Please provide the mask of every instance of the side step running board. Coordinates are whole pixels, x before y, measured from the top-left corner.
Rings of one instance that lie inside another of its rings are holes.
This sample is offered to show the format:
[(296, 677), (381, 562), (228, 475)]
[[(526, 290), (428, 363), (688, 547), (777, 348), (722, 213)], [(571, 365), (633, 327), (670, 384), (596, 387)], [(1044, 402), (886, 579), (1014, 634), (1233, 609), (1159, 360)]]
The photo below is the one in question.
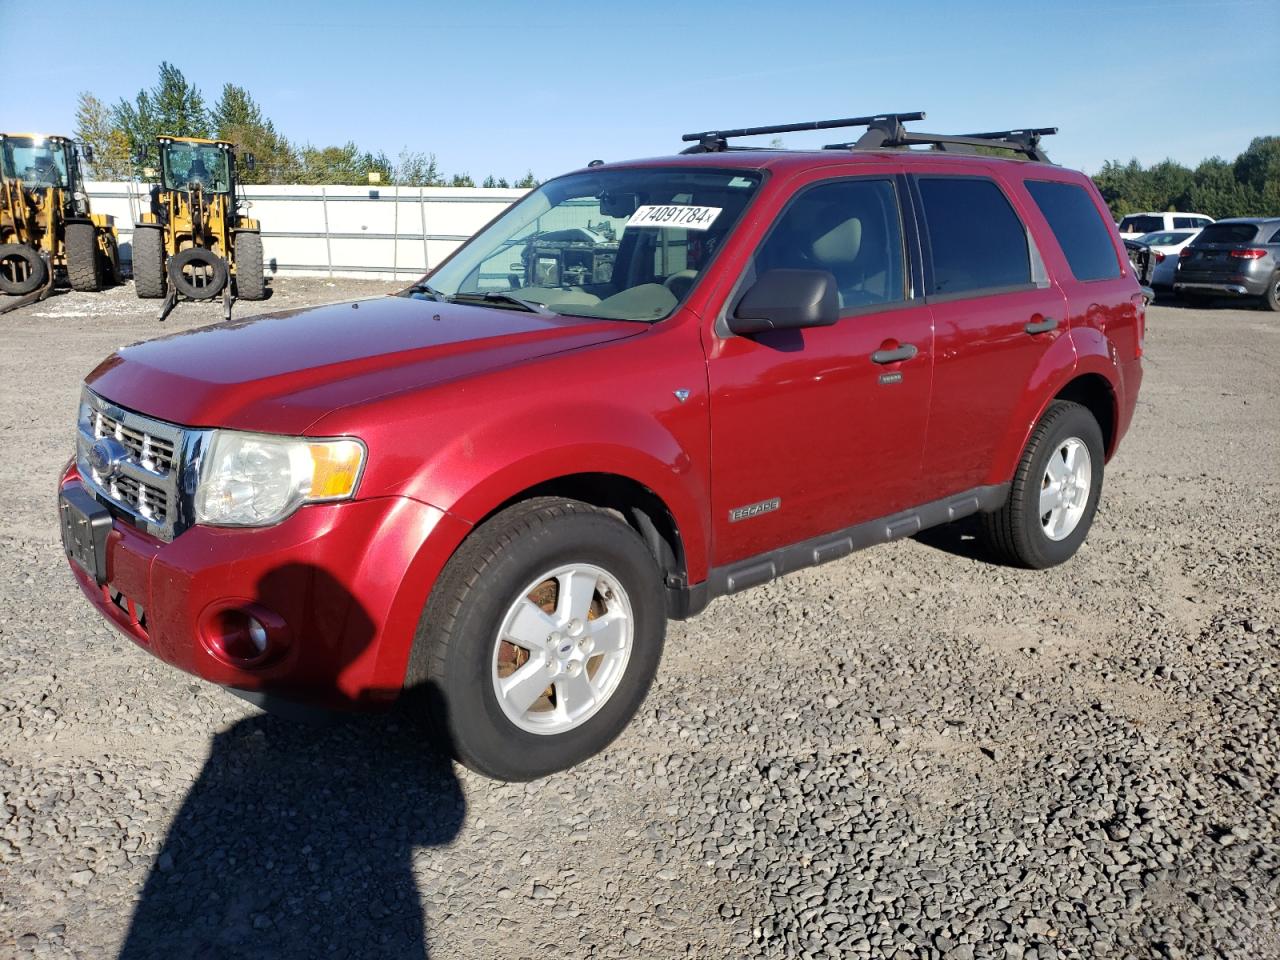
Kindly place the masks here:
[(1008, 498), (1009, 484), (999, 484), (976, 488), (883, 518), (864, 522), (840, 531), (807, 540), (729, 565), (712, 569), (706, 581), (688, 587), (668, 586), (668, 615), (674, 619), (683, 619), (696, 615), (714, 598), (737, 593), (795, 571), (835, 560), (864, 548), (914, 535), (922, 530), (951, 522), (976, 513), (998, 509)]

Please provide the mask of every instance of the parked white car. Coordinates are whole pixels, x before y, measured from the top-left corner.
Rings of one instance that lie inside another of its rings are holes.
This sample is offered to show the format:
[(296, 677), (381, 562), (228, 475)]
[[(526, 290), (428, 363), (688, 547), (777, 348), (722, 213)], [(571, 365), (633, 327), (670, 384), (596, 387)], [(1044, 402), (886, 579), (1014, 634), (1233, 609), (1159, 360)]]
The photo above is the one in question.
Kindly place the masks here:
[(1161, 231), (1145, 234), (1135, 240), (1150, 247), (1152, 263), (1148, 284), (1154, 288), (1171, 289), (1174, 282), (1180, 251), (1200, 233), (1201, 229), (1189, 230)]
[(1145, 234), (1163, 231), (1182, 230), (1200, 230), (1214, 222), (1212, 218), (1200, 214), (1181, 212), (1147, 212), (1126, 215), (1118, 225), (1120, 234), (1123, 239), (1137, 239)]

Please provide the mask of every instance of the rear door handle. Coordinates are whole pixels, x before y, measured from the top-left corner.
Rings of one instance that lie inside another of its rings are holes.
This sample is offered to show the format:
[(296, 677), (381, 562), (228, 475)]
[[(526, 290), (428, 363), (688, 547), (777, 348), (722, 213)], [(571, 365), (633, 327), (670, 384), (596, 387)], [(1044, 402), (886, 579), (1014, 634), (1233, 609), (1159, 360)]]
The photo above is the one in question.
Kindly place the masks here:
[(1057, 328), (1058, 322), (1057, 318), (1046, 317), (1037, 322), (1029, 322), (1024, 326), (1024, 330), (1027, 334), (1032, 335), (1051, 331)]
[(909, 360), (917, 356), (918, 350), (915, 345), (907, 343), (892, 349), (881, 349), (871, 353), (871, 360), (877, 364), (887, 364)]

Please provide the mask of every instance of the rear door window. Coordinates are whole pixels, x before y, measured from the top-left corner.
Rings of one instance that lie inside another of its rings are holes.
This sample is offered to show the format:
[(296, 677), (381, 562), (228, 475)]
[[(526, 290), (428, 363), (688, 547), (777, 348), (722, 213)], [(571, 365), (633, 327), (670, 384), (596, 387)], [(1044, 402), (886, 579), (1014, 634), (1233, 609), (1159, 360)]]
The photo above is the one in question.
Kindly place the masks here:
[(1032, 283), (1031, 261), (1026, 230), (1007, 198), (995, 182), (986, 178), (930, 177), (916, 179), (922, 202), (932, 269), (927, 291), (932, 295), (945, 296), (1027, 286)]
[(1199, 226), (1200, 222), (1199, 218), (1191, 217), (1173, 217), (1173, 227), (1178, 229), (1195, 228)]
[[(1080, 281), (1114, 278), (1120, 276), (1120, 265), (1106, 224), (1088, 192), (1077, 184), (1028, 180), (1026, 187), (1048, 223), (1069, 264), (1073, 276)], [(1149, 243), (1177, 243), (1172, 239), (1161, 239), (1157, 234)]]
[(1143, 234), (1159, 231), (1165, 229), (1164, 217), (1149, 215), (1131, 215), (1123, 218), (1119, 226), (1119, 232)]
[(1196, 246), (1221, 243), (1225, 244), (1253, 242), (1258, 232), (1258, 228), (1255, 224), (1241, 223), (1216, 223), (1210, 225), (1203, 230), (1192, 244)]

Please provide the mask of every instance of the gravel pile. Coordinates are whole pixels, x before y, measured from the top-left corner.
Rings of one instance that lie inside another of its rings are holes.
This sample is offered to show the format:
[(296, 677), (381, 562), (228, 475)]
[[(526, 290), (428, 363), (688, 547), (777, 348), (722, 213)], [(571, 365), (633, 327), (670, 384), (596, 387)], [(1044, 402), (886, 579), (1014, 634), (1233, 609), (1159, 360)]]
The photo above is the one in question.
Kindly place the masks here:
[[(671, 626), (664, 665), (640, 717), (608, 753), (535, 785), (495, 785), (444, 763), (396, 718), (354, 718), (307, 725), (271, 717), (153, 660), (94, 618), (73, 587), (60, 554), (51, 505), (54, 479), (69, 450), (79, 378), (117, 344), (217, 320), (216, 306), (183, 305), (163, 327), (127, 288), (98, 297), (69, 294), (6, 317), (6, 376), (0, 379), (0, 441), (15, 454), (1, 466), (0, 574), (7, 600), (0, 608), (0, 958), (227, 957), (696, 958), (1280, 958), (1280, 527), (1280, 318), (1259, 311), (1152, 309), (1147, 374), (1137, 424), (1108, 473), (1102, 511), (1084, 551), (1066, 567), (1033, 574), (985, 564), (964, 525), (864, 553), (713, 605), (700, 619)], [(392, 284), (279, 280), (269, 309), (379, 293)], [(1233, 357), (1229, 382), (1215, 365)]]

